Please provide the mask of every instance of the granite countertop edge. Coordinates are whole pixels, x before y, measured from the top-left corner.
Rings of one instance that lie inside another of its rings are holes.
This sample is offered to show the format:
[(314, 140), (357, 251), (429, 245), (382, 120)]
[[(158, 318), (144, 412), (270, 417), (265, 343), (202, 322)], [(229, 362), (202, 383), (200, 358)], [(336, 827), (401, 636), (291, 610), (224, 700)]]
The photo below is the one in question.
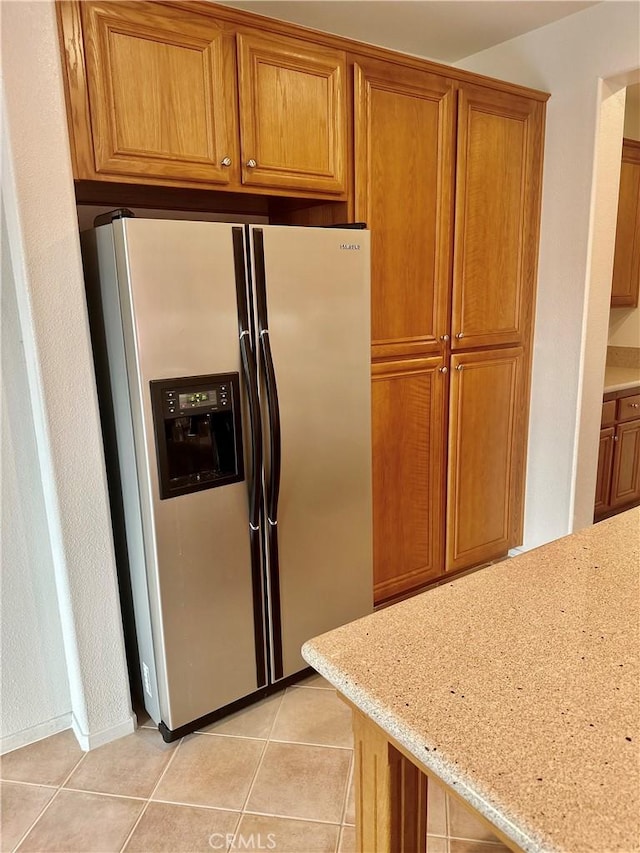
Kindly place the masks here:
[(458, 769), (426, 747), (423, 737), (413, 731), (411, 727), (399, 721), (397, 716), (372, 699), (363, 688), (352, 681), (336, 666), (330, 664), (322, 654), (317, 652), (311, 639), (302, 648), (302, 656), (312, 667), (332, 684), (341, 694), (416, 758), (417, 762), (459, 794), (461, 798), (527, 853), (558, 853), (558, 848), (522, 823), (516, 824), (498, 807), (487, 801)]

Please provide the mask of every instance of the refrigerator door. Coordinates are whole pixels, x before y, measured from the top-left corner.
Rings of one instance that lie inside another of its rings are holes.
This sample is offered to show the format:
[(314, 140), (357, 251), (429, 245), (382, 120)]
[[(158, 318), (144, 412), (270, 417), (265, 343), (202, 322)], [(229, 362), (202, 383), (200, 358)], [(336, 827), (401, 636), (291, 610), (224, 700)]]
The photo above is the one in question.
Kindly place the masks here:
[(251, 468), (248, 418), (243, 410), (245, 480), (161, 500), (150, 381), (241, 372), (232, 225), (204, 222), (126, 219), (113, 223), (115, 253), (131, 404), (146, 564), (132, 566), (132, 572), (146, 572), (162, 721), (173, 730), (258, 689), (257, 663), (264, 654), (263, 626), (254, 626), (255, 599), (263, 595), (252, 581), (247, 481)]
[(369, 232), (357, 230), (268, 226), (252, 228), (253, 272), (260, 348), (265, 442), (265, 500), (267, 511), (269, 600), (273, 627), (273, 664), (275, 679), (295, 673), (306, 666), (299, 652), (304, 641), (372, 611), (372, 577)]

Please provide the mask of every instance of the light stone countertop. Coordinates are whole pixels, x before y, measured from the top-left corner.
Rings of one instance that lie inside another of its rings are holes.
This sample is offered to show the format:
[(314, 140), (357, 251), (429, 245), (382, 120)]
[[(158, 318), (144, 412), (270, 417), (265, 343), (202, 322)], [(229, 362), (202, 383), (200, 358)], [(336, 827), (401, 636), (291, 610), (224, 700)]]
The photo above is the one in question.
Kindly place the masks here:
[(628, 853), (640, 850), (640, 507), (572, 535), (434, 589), (311, 640), (302, 648), (305, 659), (346, 697), (405, 748), (427, 771), (441, 779), (525, 851)]
[(640, 368), (611, 366), (607, 365), (605, 369), (604, 392), (605, 394), (610, 392), (629, 389), (636, 386), (640, 387)]

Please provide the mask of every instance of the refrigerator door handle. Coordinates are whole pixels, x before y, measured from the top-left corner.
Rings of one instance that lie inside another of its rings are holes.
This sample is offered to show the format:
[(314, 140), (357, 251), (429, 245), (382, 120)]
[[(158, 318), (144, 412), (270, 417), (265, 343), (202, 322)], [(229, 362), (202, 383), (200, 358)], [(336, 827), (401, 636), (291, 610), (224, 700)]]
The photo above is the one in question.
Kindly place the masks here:
[(269, 592), (271, 604), (273, 651), (273, 674), (275, 681), (284, 676), (283, 663), (277, 520), (281, 470), (281, 428), (276, 378), (269, 337), (263, 231), (259, 227), (252, 230), (255, 277), (258, 333), (262, 367), (265, 379), (269, 428), (269, 441), (270, 459), (266, 506), (267, 526), (267, 538), (269, 554)]
[(249, 327), (249, 321), (243, 228), (232, 228), (233, 242), (241, 359), (248, 400), (251, 437), (252, 463), (252, 473), (249, 491), (249, 526), (253, 595), (254, 631), (257, 683), (260, 688), (268, 683), (265, 629), (266, 622), (262, 578), (262, 568), (260, 526), (262, 471), (262, 432), (257, 371)]
[(257, 373), (250, 335), (244, 259), (244, 244), (242, 228), (233, 228), (233, 237), (235, 272), (238, 308), (239, 333), (241, 358), (248, 400), (251, 437), (252, 463), (252, 474), (249, 493), (249, 523), (252, 531), (258, 531), (260, 523), (260, 511), (262, 456), (262, 433)]

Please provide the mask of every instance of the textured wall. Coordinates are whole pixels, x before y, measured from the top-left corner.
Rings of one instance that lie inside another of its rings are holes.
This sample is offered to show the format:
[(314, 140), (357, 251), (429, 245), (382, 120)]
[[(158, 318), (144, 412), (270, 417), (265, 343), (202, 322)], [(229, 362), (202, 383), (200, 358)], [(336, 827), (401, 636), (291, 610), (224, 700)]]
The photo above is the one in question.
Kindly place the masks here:
[[(0, 475), (2, 494), (0, 534), (2, 562), (2, 587), (0, 629), (0, 656), (2, 711), (0, 718), (0, 742), (4, 751), (69, 725), (71, 706), (54, 575), (39, 467), (33, 418), (29, 397), (26, 365), (22, 346), (13, 277), (8, 252), (2, 252), (0, 311), (2, 320), (1, 355), (1, 460)], [(3, 215), (1, 245), (8, 245)]]
[(52, 2), (6, 3), (2, 7), (3, 103), (3, 179), (8, 235), (7, 244), (15, 277), (18, 311), (23, 339), (49, 537), (62, 626), (74, 728), (85, 748), (133, 729), (127, 678), (99, 421), (86, 312), (54, 6)]
[[(583, 383), (602, 383), (606, 343), (602, 341), (601, 366), (592, 376), (584, 376), (587, 317), (590, 295), (592, 223), (591, 203), (594, 186), (594, 156), (599, 114), (599, 79), (621, 74), (638, 67), (639, 8), (635, 3), (603, 3), (458, 62), (460, 67), (552, 92), (547, 114), (541, 236), (526, 504), (525, 547), (532, 547), (573, 530), (580, 412), (583, 402)], [(599, 429), (599, 412), (590, 412), (589, 432)], [(599, 304), (603, 295), (594, 293)]]

